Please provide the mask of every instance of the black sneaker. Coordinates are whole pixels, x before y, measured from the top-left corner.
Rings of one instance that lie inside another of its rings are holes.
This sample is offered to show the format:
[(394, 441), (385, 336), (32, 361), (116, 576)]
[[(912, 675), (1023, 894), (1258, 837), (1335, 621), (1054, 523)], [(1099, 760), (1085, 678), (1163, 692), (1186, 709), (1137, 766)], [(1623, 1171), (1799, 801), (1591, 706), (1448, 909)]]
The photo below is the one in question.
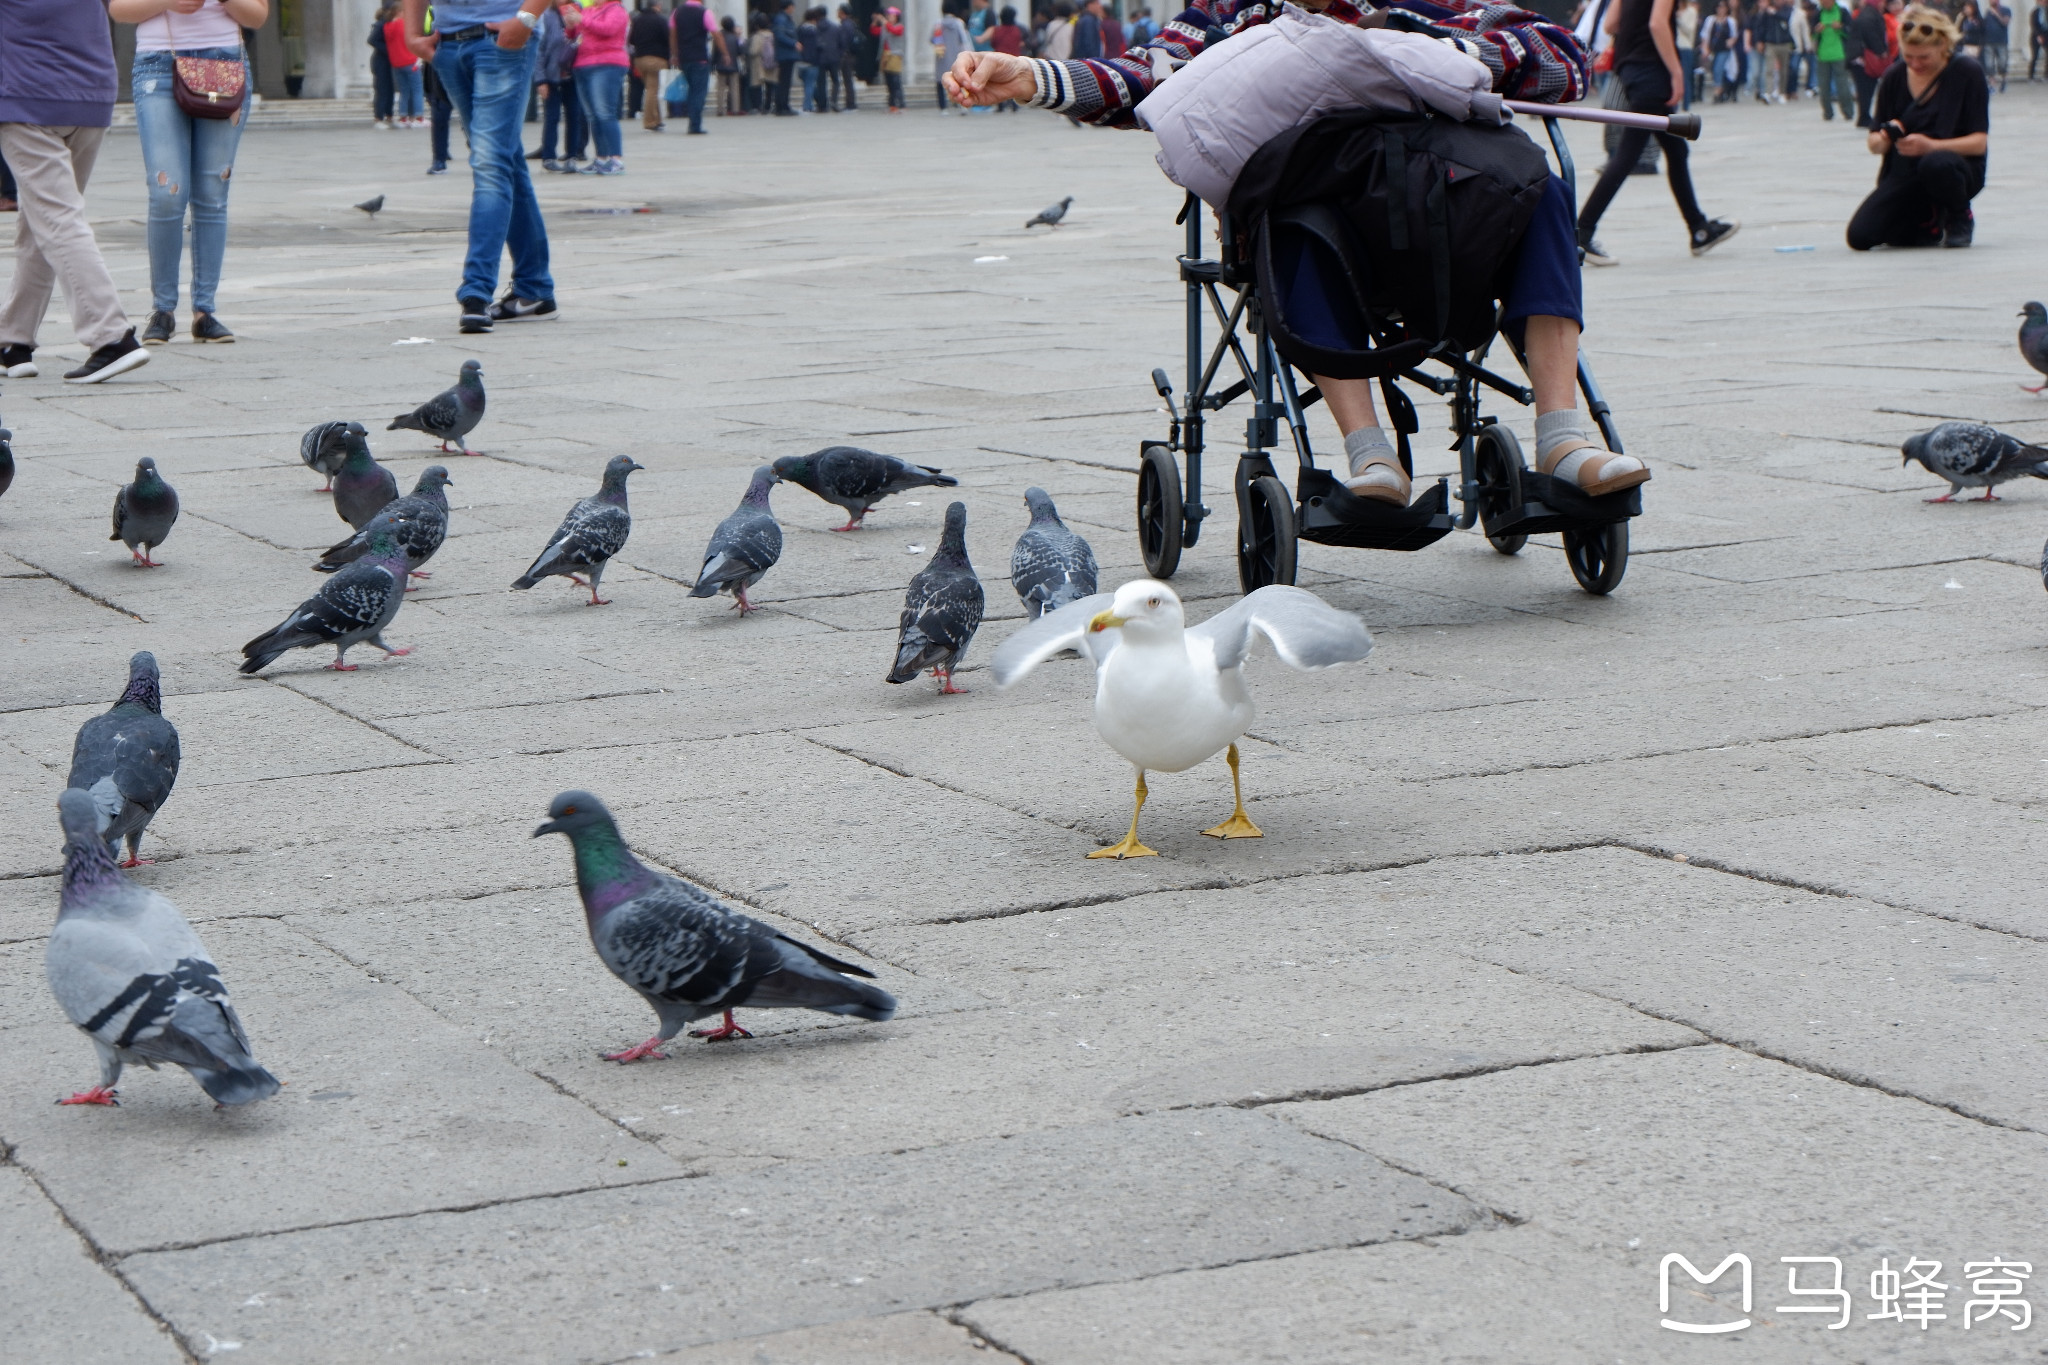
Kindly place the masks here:
[(1731, 222), (1711, 219), (1691, 231), (1690, 242), (1691, 253), (1695, 256), (1702, 256), (1737, 233), (1740, 227), (1739, 221)]
[(22, 344), (13, 344), (0, 349), (0, 366), (6, 378), (31, 378), (39, 375), (39, 370), (33, 360), (34, 347)]
[(195, 342), (233, 343), (236, 339), (235, 335), (212, 314), (195, 312), (193, 316), (192, 329), (192, 336)]
[(135, 337), (135, 331), (131, 326), (119, 340), (101, 347), (94, 351), (81, 366), (64, 374), (67, 382), (79, 384), (95, 384), (148, 363), (149, 353)]
[(489, 308), (489, 316), (493, 322), (553, 319), (558, 316), (555, 300), (528, 300), (509, 293)]
[(160, 345), (167, 344), (175, 334), (177, 326), (174, 313), (166, 310), (156, 310), (151, 313), (141, 339), (144, 345)]
[(435, 160), (425, 173), (430, 176), (447, 174), (448, 170), (447, 161)]
[(1947, 248), (1967, 248), (1972, 245), (1974, 229), (1974, 213), (1966, 208), (1960, 215), (1951, 215), (1946, 218), (1943, 228), (1942, 245)]
[(494, 319), (490, 302), (486, 299), (464, 298), (459, 301), (462, 311), (460, 321), (460, 331), (465, 334), (484, 333), (492, 330)]
[(1589, 237), (1580, 242), (1584, 263), (1598, 267), (1613, 266), (1618, 264), (1618, 258), (1607, 252), (1597, 239)]

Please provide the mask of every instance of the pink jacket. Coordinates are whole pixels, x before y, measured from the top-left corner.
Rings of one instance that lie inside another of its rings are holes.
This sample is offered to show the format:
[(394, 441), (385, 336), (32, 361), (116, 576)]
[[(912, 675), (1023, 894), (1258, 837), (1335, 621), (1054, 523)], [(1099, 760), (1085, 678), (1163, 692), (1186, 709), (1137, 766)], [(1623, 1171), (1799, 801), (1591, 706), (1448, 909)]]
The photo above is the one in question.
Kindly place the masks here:
[(585, 12), (574, 33), (580, 40), (574, 64), (575, 68), (598, 66), (629, 66), (626, 41), (630, 17), (620, 0), (604, 0)]

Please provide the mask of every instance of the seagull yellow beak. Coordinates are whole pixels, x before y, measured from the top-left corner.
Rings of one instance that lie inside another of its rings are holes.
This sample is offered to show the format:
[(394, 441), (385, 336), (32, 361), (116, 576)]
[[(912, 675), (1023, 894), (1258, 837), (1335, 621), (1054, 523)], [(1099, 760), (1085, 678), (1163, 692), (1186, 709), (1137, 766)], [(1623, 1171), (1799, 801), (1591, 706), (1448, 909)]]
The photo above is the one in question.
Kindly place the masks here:
[(1119, 627), (1126, 624), (1126, 618), (1117, 617), (1111, 610), (1106, 610), (1094, 616), (1089, 623), (1090, 632), (1099, 632), (1110, 627)]

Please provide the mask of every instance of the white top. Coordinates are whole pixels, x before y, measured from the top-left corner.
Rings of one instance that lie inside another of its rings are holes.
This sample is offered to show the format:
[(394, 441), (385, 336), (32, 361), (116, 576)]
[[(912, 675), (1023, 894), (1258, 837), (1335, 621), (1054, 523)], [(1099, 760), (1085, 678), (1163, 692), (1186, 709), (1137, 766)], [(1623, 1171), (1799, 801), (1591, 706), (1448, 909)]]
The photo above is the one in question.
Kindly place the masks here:
[(220, 3), (206, 3), (197, 13), (190, 15), (159, 14), (136, 25), (136, 51), (193, 50), (215, 48), (240, 48), (243, 40), (240, 28)]

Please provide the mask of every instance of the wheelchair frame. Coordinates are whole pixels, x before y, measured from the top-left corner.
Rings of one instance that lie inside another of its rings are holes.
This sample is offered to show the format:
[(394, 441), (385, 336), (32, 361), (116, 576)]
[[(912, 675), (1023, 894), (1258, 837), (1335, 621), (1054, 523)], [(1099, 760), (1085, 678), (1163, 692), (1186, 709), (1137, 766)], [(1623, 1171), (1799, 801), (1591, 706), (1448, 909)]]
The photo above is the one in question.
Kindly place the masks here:
[[(1409, 437), (1420, 430), (1413, 403), (1395, 382), (1398, 378), (1450, 399), (1452, 446), (1460, 455), (1459, 512), (1451, 513), (1449, 479), (1441, 478), (1404, 509), (1354, 495), (1315, 462), (1304, 413), (1322, 396), (1314, 386), (1303, 392), (1266, 331), (1254, 283), (1233, 261), (1203, 257), (1201, 201), (1190, 193), (1176, 222), (1186, 226), (1186, 251), (1176, 259), (1186, 290), (1187, 393), (1177, 409), (1167, 371), (1155, 368), (1152, 380), (1170, 415), (1169, 437), (1141, 444), (1137, 505), (1138, 534), (1148, 572), (1164, 581), (1176, 572), (1183, 549), (1195, 547), (1211, 510), (1201, 500), (1207, 416), (1249, 394), (1253, 403), (1233, 483), (1239, 515), (1238, 567), (1242, 590), (1295, 581), (1300, 539), (1335, 545), (1410, 551), (1477, 523), (1499, 554), (1515, 555), (1533, 534), (1561, 531), (1571, 573), (1586, 591), (1603, 596), (1619, 585), (1628, 564), (1628, 521), (1641, 513), (1640, 487), (1596, 497), (1529, 469), (1513, 431), (1480, 412), (1481, 390), (1490, 389), (1528, 407), (1533, 391), (1484, 367), (1488, 345), (1466, 356), (1443, 344), (1423, 358), (1450, 371), (1440, 376), (1415, 367), (1379, 380), (1403, 469), (1414, 476)], [(1610, 451), (1624, 453), (1609, 407), (1582, 351), (1577, 364), (1577, 382)], [(1541, 114), (1569, 199), (1576, 205), (1575, 167), (1554, 113)], [(1285, 422), (1299, 465), (1296, 495), (1290, 495), (1269, 458)], [(1205, 307), (1221, 327), (1213, 348), (1203, 344)], [(1233, 360), (1241, 377), (1218, 389), (1218, 372), (1226, 358)], [(1256, 355), (1248, 355), (1239, 328), (1245, 326)], [(1236, 288), (1235, 301), (1226, 307), (1224, 288)]]

